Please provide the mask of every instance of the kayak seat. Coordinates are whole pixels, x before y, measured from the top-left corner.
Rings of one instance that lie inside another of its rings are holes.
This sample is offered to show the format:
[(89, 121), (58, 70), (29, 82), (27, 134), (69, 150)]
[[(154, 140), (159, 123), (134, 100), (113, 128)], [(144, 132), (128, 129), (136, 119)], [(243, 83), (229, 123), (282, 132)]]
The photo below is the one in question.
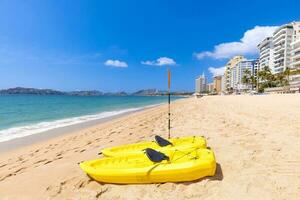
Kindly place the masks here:
[(170, 145), (172, 146), (173, 144), (169, 141), (157, 135), (155, 135), (155, 140), (157, 144), (161, 147), (164, 147)]
[(146, 148), (145, 151), (146, 154), (149, 159), (153, 162), (160, 162), (164, 160), (169, 160), (169, 157), (162, 153), (150, 148)]

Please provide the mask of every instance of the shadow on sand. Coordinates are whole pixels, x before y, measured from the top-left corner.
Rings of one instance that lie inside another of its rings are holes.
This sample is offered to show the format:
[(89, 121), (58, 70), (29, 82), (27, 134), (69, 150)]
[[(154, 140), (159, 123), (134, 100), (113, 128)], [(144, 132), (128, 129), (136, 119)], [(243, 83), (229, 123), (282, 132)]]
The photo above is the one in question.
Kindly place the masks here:
[(222, 181), (223, 179), (223, 174), (221, 166), (218, 162), (216, 165), (216, 172), (214, 176), (210, 177), (204, 177), (197, 180), (188, 182), (182, 182), (177, 184), (181, 184), (188, 185), (195, 183), (203, 181), (201, 180), (205, 180), (207, 179), (211, 181)]

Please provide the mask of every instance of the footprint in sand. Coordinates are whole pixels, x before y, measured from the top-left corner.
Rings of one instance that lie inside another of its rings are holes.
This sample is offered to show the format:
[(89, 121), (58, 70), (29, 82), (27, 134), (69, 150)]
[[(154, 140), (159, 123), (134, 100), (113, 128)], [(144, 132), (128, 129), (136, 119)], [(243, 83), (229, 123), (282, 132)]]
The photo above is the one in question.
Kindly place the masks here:
[(4, 180), (9, 177), (13, 176), (15, 174), (9, 173), (11, 174), (8, 174), (4, 176), (1, 178), (0, 177), (0, 182)]
[(56, 155), (57, 157), (62, 155), (63, 154), (62, 150), (60, 153), (59, 151)]
[(36, 164), (47, 161), (47, 159), (43, 159), (35, 162), (33, 163)]
[(80, 153), (84, 152), (85, 150), (86, 152), (86, 149), (82, 149), (81, 151), (80, 149)]
[(64, 181), (62, 182), (61, 182), (57, 185), (52, 186), (48, 186), (46, 189), (46, 191), (50, 192), (50, 196), (54, 197), (61, 193), (63, 189), (63, 185), (64, 186), (66, 182)]
[(4, 165), (0, 165), (0, 168), (4, 167), (8, 164), (2, 164)]
[(54, 162), (50, 160), (46, 162), (45, 161), (44, 165), (48, 164), (52, 162)]
[(23, 167), (21, 168), (17, 169), (19, 170), (14, 171), (14, 174), (18, 174), (16, 173), (21, 172), (25, 169), (27, 168)]

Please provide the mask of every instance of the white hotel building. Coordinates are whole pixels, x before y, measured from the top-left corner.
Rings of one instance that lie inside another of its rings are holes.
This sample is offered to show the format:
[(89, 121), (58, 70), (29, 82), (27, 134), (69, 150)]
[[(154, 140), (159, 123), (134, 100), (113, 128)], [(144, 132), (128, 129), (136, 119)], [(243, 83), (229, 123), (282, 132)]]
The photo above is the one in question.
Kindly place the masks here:
[(259, 64), (259, 68), (262, 69), (267, 66), (271, 68), (272, 73), (276, 73), (274, 71), (273, 64), (274, 60), (273, 55), (274, 54), (273, 50), (273, 46), (272, 37), (268, 37), (264, 39), (258, 46), (260, 53)]
[(291, 61), (290, 66), (291, 64), (291, 68), (296, 69), (300, 69), (300, 23), (299, 26), (295, 27), (294, 29), (294, 33), (293, 42), (291, 44), (292, 49), (291, 54)]
[(299, 48), (300, 44), (299, 45), (300, 29), (300, 22), (291, 22), (291, 23), (283, 25), (276, 29), (271, 37), (265, 38), (258, 46), (260, 53), (259, 63), (259, 68), (262, 69), (266, 66), (268, 66), (274, 74), (282, 72), (288, 67), (292, 70), (296, 68), (300, 62), (298, 62), (300, 52)]
[(248, 85), (244, 84), (242, 81), (244, 74), (245, 76), (245, 71), (247, 70), (251, 73), (249, 74), (255, 76), (256, 78), (257, 66), (258, 61), (256, 60), (251, 60), (243, 59), (235, 64), (230, 70), (230, 87), (235, 91), (243, 91), (247, 90), (252, 89), (250, 84)]
[(207, 79), (205, 75), (204, 76), (204, 72), (202, 75), (195, 79), (195, 92), (198, 93), (202, 93), (206, 92), (207, 88)]
[[(292, 22), (281, 26), (275, 30), (272, 36), (264, 39), (258, 46), (260, 54), (259, 61), (259, 69), (263, 69), (265, 66), (269, 66), (273, 74), (284, 72), (285, 69), (289, 68), (291, 72), (296, 70), (300, 70), (300, 21), (296, 22)], [(291, 90), (300, 90), (300, 74), (299, 74), (289, 76), (289, 84)]]
[(274, 64), (273, 69), (274, 67), (274, 72), (277, 73), (283, 72), (286, 68), (290, 66), (291, 58), (291, 47), (293, 32), (293, 25), (289, 24), (280, 27), (275, 31), (273, 35), (274, 53)]
[(246, 85), (248, 84), (243, 83), (243, 78), (245, 75), (245, 71), (247, 70), (251, 73), (248, 75), (252, 75), (256, 78), (257, 77), (258, 65), (258, 61), (257, 59), (251, 60), (249, 60), (242, 56), (236, 56), (229, 60), (225, 67), (225, 72), (222, 79), (224, 79), (222, 84), (223, 85), (222, 90), (224, 93), (232, 91), (233, 92), (241, 92), (252, 89), (252, 88), (251, 84)]

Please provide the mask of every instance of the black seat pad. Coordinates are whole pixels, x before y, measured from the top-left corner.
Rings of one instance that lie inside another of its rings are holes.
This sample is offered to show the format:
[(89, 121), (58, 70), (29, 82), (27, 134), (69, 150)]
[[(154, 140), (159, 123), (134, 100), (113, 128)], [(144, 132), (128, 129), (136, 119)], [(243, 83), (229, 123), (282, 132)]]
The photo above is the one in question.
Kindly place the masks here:
[(147, 148), (146, 150), (145, 148), (145, 152), (148, 158), (153, 162), (160, 162), (164, 160), (169, 160), (169, 157), (162, 153), (150, 148)]
[(173, 145), (171, 142), (157, 135), (156, 134), (155, 139), (156, 143), (161, 147), (168, 146), (169, 145)]

